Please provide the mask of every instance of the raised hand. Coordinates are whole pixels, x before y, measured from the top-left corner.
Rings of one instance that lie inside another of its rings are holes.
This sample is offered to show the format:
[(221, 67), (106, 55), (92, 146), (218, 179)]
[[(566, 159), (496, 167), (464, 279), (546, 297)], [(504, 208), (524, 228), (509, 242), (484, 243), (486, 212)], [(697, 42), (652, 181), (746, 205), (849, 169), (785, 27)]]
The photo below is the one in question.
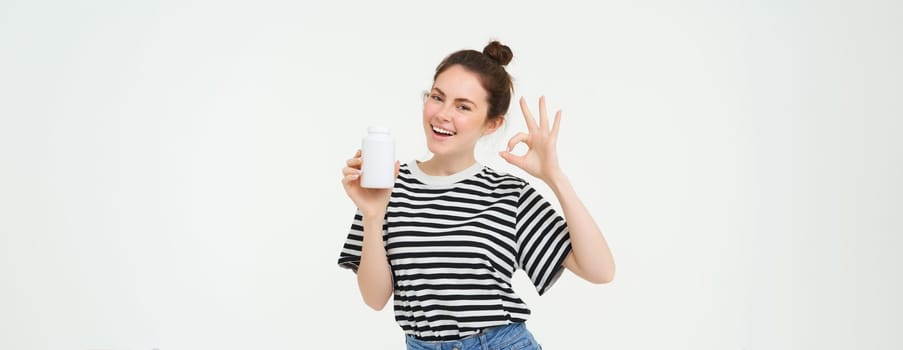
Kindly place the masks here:
[[(528, 107), (525, 99), (521, 96), (520, 105), (528, 129), (527, 133), (518, 133), (509, 140), (506, 151), (500, 152), (500, 156), (510, 163), (522, 169), (531, 175), (548, 183), (550, 181), (561, 174), (558, 161), (556, 146), (561, 117), (561, 109), (556, 112), (554, 122), (550, 128), (546, 107), (545, 96), (539, 98), (539, 125), (536, 121)], [(528, 151), (523, 155), (516, 155), (510, 152), (517, 144), (522, 142), (527, 145)]]
[[(360, 186), (360, 178), (362, 161), (361, 154), (361, 150), (357, 150), (354, 156), (346, 161), (346, 165), (342, 170), (343, 176), (342, 183), (347, 195), (349, 196), (361, 212), (364, 217), (377, 216), (382, 217), (385, 213), (391, 195), (392, 189), (380, 189), (364, 188)], [(398, 177), (399, 168), (399, 164), (396, 160), (395, 169), (395, 176)]]

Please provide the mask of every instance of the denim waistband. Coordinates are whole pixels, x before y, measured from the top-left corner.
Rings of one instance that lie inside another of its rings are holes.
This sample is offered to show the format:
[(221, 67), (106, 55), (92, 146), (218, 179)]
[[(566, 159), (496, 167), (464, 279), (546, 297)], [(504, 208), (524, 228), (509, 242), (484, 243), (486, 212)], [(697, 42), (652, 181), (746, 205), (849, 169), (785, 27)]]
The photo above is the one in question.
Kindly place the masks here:
[(494, 349), (519, 342), (523, 342), (536, 343), (532, 335), (526, 328), (525, 324), (520, 322), (501, 326), (490, 327), (481, 331), (480, 333), (456, 340), (440, 341), (427, 341), (418, 339), (412, 335), (406, 335), (406, 341), (407, 349), (412, 350), (477, 350)]

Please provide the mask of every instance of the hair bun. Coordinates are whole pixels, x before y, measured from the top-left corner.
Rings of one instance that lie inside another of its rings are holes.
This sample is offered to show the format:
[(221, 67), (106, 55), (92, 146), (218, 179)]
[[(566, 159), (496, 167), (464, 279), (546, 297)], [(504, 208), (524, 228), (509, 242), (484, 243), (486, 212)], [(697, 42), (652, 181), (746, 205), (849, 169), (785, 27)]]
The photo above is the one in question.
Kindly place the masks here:
[(483, 54), (488, 56), (499, 64), (503, 66), (507, 65), (513, 58), (513, 54), (511, 50), (508, 46), (502, 44), (498, 41), (492, 41), (483, 48)]

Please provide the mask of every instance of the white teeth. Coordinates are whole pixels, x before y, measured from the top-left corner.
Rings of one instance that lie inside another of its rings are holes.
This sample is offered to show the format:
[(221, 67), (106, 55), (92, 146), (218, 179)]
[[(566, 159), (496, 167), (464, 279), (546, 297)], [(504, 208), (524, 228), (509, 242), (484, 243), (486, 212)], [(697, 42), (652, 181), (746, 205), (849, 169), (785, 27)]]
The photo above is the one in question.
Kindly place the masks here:
[(451, 136), (455, 135), (455, 133), (451, 131), (445, 129), (439, 128), (435, 126), (432, 126), (432, 129), (436, 132), (443, 134), (445, 134)]

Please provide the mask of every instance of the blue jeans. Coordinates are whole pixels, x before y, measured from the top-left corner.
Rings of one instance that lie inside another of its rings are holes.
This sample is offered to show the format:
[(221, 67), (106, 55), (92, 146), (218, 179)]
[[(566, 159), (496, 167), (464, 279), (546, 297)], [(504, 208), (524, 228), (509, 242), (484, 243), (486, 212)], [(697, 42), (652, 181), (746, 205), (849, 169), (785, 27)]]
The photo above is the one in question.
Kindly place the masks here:
[(526, 327), (524, 323), (514, 323), (506, 325), (488, 328), (477, 334), (466, 337), (458, 340), (442, 341), (427, 341), (419, 340), (412, 335), (406, 335), (406, 342), (407, 350), (538, 350), (542, 348), (536, 341), (533, 336)]

